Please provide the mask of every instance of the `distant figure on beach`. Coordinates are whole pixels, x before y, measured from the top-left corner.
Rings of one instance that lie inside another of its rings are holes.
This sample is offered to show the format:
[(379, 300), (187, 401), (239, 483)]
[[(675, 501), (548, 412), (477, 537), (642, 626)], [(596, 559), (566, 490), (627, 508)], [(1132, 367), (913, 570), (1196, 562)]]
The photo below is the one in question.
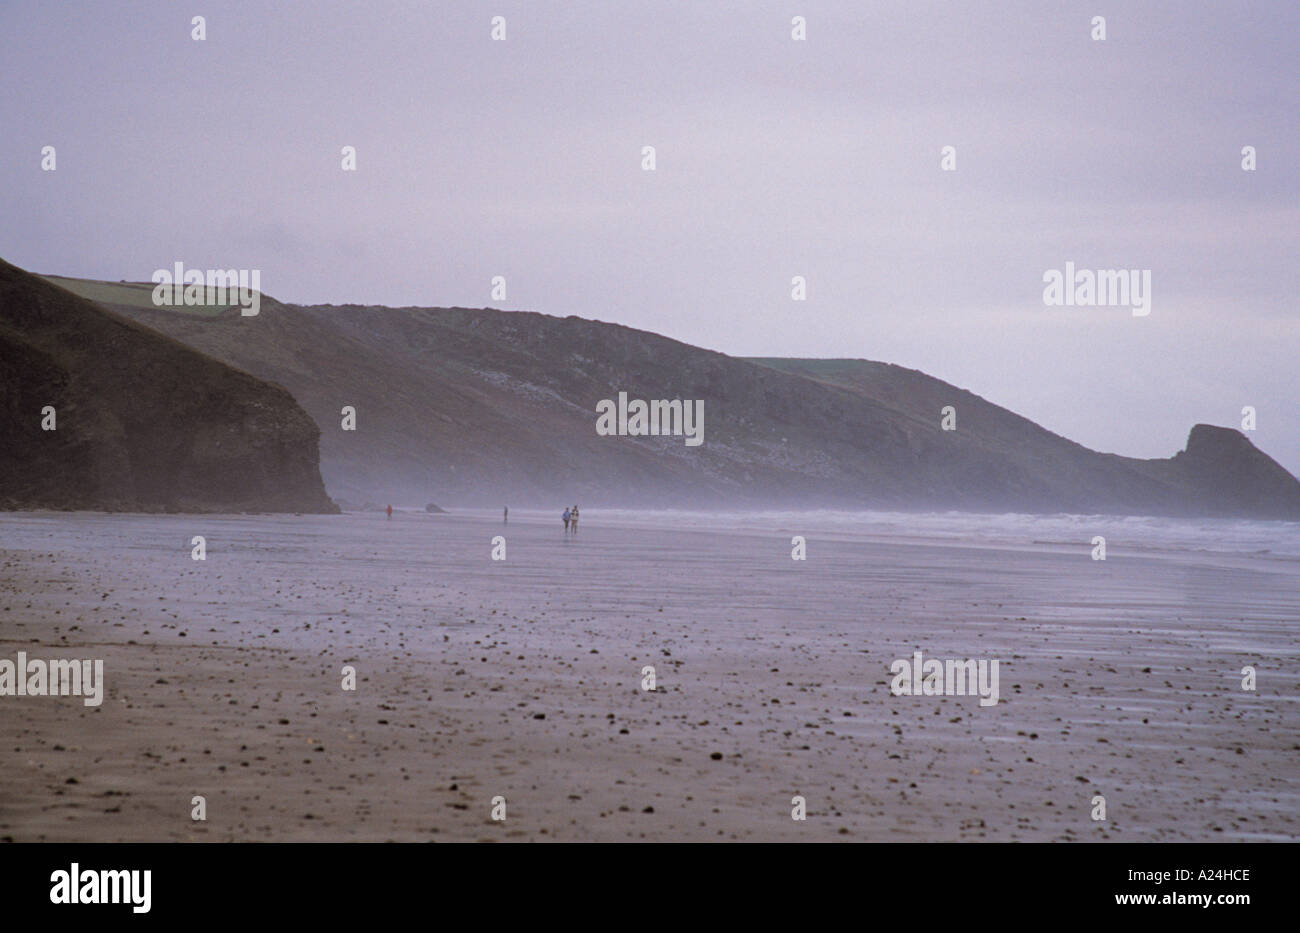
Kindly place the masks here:
[(570, 510), (566, 507), (566, 508), (562, 516), (566, 535), (569, 529), (571, 515)]
[(387, 506), (387, 519), (391, 521), (392, 513), (392, 508), (391, 504)]
[(508, 525), (508, 506), (505, 506), (503, 513), (503, 523)]
[(571, 510), (570, 523), (572, 532), (576, 535), (578, 526), (579, 512), (578, 508), (575, 503)]

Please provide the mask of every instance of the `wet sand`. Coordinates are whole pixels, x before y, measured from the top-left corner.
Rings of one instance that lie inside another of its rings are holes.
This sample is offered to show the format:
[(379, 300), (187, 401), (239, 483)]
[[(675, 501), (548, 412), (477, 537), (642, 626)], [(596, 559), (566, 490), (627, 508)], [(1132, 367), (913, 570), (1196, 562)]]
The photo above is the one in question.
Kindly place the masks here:
[[(0, 515), (0, 657), (103, 658), (106, 684), (103, 706), (86, 708), (79, 697), (0, 697), (0, 837), (21, 841), (308, 840), (1090, 840), (1293, 840), (1300, 836), (1300, 561), (1275, 554), (1217, 553), (1110, 539), (1107, 561), (1092, 561), (1088, 534), (1080, 542), (854, 534), (791, 516), (762, 527), (658, 528), (652, 515), (633, 523), (584, 509), (579, 537), (565, 539), (558, 518), (512, 510), (509, 526), (486, 514), (239, 517), (13, 513)], [(976, 697), (892, 696), (889, 663), (920, 648), (927, 657), (1000, 659), (1001, 703), (982, 708)], [(808, 560), (791, 561), (791, 535), (808, 536)], [(206, 536), (207, 561), (190, 560), (190, 538)], [(1258, 691), (1242, 690), (1240, 669), (1258, 667)], [(807, 798), (807, 821), (790, 819), (793, 795)], [(207, 821), (191, 820), (192, 796), (206, 796)], [(491, 560), (492, 536), (506, 537), (506, 561)], [(356, 667), (356, 691), (340, 689), (344, 665)], [(641, 690), (643, 666), (655, 667), (657, 691)], [(1105, 795), (1107, 820), (1090, 819), (1095, 795)], [(496, 795), (506, 798), (507, 820), (489, 818)]]

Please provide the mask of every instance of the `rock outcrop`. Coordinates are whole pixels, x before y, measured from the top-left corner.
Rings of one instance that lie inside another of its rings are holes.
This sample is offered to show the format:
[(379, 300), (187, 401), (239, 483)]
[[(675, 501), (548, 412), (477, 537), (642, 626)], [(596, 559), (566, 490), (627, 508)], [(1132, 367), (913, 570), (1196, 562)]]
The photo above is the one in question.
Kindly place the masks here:
[(284, 388), (258, 379), (0, 260), (0, 453), (0, 507), (151, 511), (232, 511), (337, 512), (325, 491), (319, 472), (318, 427)]
[(1185, 450), (1176, 454), (1171, 463), (1185, 477), (1195, 499), (1203, 504), (1209, 514), (1300, 520), (1300, 482), (1274, 460), (1259, 450), (1238, 430), (1197, 423), (1191, 430)]

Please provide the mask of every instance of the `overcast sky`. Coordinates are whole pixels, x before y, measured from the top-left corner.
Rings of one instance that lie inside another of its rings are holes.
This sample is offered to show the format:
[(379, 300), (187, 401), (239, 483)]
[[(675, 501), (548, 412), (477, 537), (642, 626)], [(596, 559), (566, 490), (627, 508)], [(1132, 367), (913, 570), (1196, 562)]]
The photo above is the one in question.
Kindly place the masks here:
[[(260, 269), (265, 292), (290, 302), (494, 306), (615, 321), (735, 355), (872, 358), (914, 367), (973, 391), (1092, 448), (1134, 456), (1171, 456), (1196, 421), (1239, 427), (1243, 405), (1258, 409), (1257, 446), (1300, 474), (1300, 184), (1300, 4), (1090, 0), (1086, 2), (572, 2), (52, 3), (0, 2), (0, 257), (36, 272), (139, 281), (170, 265)], [(1125, 308), (1046, 308), (1042, 274), (1069, 261), (1082, 269), (1152, 269), (1151, 315), (1139, 318)], [(793, 275), (807, 276), (808, 300), (790, 300)], [(941, 171), (940, 149), (956, 147), (957, 171)], [(492, 16), (505, 16), (507, 41), (491, 41)], [(345, 145), (357, 147), (357, 172), (340, 169)], [(41, 147), (53, 145), (58, 170), (41, 171)], [(807, 18), (807, 41), (790, 39), (794, 15)], [(507, 277), (507, 300), (490, 299), (494, 275)], [(1242, 171), (1242, 147), (1256, 147), (1258, 170)], [(1106, 16), (1106, 41), (1091, 39), (1093, 15)], [(193, 15), (206, 17), (206, 41), (191, 39)], [(641, 170), (645, 145), (656, 147), (656, 171)]]

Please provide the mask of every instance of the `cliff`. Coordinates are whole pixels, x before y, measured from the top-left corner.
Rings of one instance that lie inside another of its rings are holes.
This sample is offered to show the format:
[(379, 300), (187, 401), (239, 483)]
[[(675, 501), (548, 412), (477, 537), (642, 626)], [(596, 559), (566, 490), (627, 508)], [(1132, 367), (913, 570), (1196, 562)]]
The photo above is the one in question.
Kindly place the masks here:
[[(337, 512), (325, 491), (319, 471), (316, 425), (284, 388), (258, 379), (0, 260), (0, 461), (0, 507), (156, 511), (262, 511)], [(46, 407), (54, 408), (53, 430), (43, 430)]]
[[(285, 305), (263, 296), (261, 314), (243, 318), (234, 310), (202, 315), (153, 307), (146, 286), (72, 281), (110, 307), (207, 354), (286, 387), (321, 427), (321, 470), (330, 493), (347, 499), (493, 506), (568, 503), (607, 506), (783, 508), (801, 507), (943, 509), (1300, 518), (1300, 483), (1235, 431), (1196, 426), (1186, 452), (1167, 459), (1145, 460), (1092, 451), (980, 397), (923, 373), (868, 360), (741, 359), (612, 323), (488, 309)], [(686, 447), (681, 437), (601, 437), (595, 429), (597, 404), (623, 391), (638, 399), (703, 399), (704, 444)], [(950, 404), (957, 410), (957, 431), (941, 431), (940, 410)], [(356, 431), (341, 430), (342, 407), (356, 408)]]

